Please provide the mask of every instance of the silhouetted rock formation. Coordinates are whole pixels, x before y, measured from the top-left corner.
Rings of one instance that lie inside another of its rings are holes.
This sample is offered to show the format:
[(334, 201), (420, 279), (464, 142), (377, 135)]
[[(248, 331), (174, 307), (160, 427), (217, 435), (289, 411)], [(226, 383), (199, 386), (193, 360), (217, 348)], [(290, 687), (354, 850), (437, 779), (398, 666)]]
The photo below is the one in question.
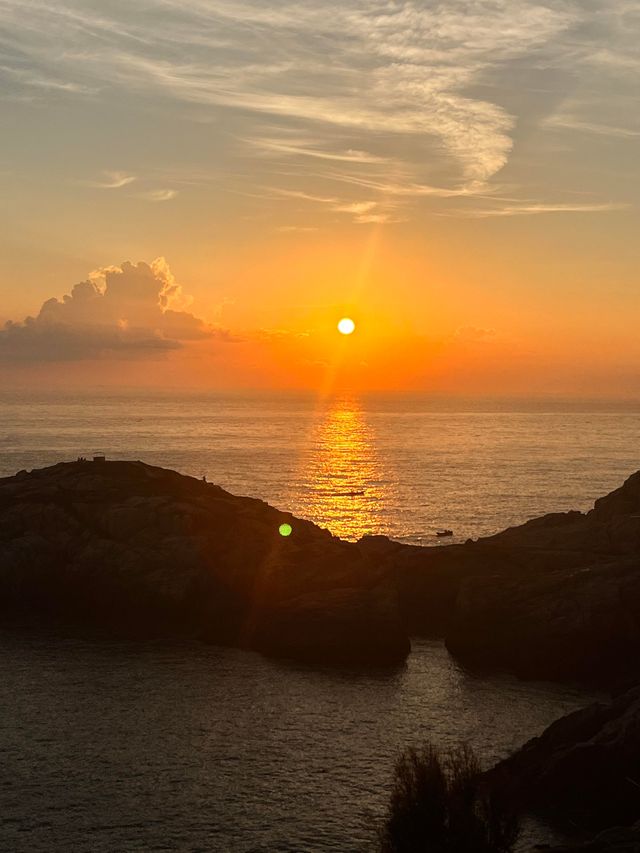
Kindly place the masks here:
[(534, 851), (545, 851), (545, 853), (640, 853), (640, 822), (628, 827), (616, 827), (602, 831), (591, 841), (575, 845), (552, 847), (547, 846), (534, 848)]
[[(596, 703), (562, 718), (551, 725), (540, 737), (532, 739), (512, 756), (499, 764), (484, 777), (496, 788), (505, 787), (520, 804), (572, 824), (593, 829), (636, 822), (640, 813), (640, 686), (616, 697), (608, 704)], [(640, 834), (636, 833), (636, 844), (640, 839)]]
[(378, 536), (362, 540), (361, 548), (395, 567), (402, 610), (410, 632), (444, 636), (451, 652), (471, 666), (508, 668), (523, 677), (565, 679), (610, 683), (640, 674), (640, 472), (631, 476), (621, 488), (596, 502), (593, 511), (551, 514), (478, 541), (460, 545), (422, 549), (381, 541)]
[[(385, 571), (356, 546), (337, 539), (309, 522), (301, 521), (258, 500), (234, 496), (211, 484), (139, 462), (106, 462), (98, 463), (66, 463), (0, 480), (0, 617), (4, 621), (61, 623), (79, 622), (129, 636), (186, 635), (254, 648), (275, 655), (329, 663), (392, 664), (404, 660), (411, 647), (398, 613), (396, 592)], [(277, 530), (284, 521), (292, 524), (293, 534), (285, 539)]]
[[(0, 480), (0, 616), (20, 612), (24, 618), (78, 619), (131, 633), (194, 632), (213, 641), (245, 645), (271, 653), (319, 661), (385, 662), (403, 660), (409, 649), (407, 633), (445, 637), (449, 649), (467, 665), (509, 669), (524, 677), (564, 679), (609, 683), (640, 675), (640, 473), (632, 475), (620, 489), (597, 501), (592, 511), (551, 514), (476, 542), (435, 548), (408, 547), (381, 536), (364, 537), (358, 544), (343, 542), (317, 527), (251, 498), (234, 497), (217, 486), (138, 462), (66, 463)], [(292, 537), (280, 537), (277, 528), (285, 520), (294, 526)]]

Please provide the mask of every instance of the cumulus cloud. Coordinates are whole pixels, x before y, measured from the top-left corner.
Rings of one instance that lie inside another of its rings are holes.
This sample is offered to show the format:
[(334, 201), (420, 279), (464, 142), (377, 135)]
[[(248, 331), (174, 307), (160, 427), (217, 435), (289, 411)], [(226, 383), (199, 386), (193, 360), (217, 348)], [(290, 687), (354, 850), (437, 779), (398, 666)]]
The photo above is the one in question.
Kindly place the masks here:
[(232, 336), (225, 330), (213, 327), (186, 310), (190, 301), (176, 282), (165, 260), (161, 257), (151, 264), (125, 262), (120, 266), (97, 270), (86, 280), (77, 284), (61, 300), (55, 297), (45, 301), (36, 317), (28, 317), (22, 322), (7, 322), (0, 331), (0, 360), (12, 362), (65, 361), (109, 357), (132, 358), (179, 349), (187, 342), (215, 338), (232, 341)]

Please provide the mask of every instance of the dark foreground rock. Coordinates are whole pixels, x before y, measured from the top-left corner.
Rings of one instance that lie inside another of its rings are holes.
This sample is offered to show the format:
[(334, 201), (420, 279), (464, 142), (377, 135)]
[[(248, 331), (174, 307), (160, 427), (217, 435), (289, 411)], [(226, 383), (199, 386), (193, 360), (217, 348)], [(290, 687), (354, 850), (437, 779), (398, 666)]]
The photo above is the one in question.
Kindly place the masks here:
[(640, 853), (640, 822), (630, 827), (617, 827), (606, 830), (599, 834), (592, 840), (578, 845), (546, 847), (535, 847), (533, 851), (544, 851), (544, 853)]
[(447, 637), (449, 651), (471, 664), (511, 669), (522, 677), (578, 680), (586, 682), (616, 682), (637, 674), (640, 651), (640, 568), (637, 557), (597, 562), (593, 555), (589, 564), (577, 567), (569, 566), (538, 574), (512, 577), (495, 575), (468, 578), (461, 584), (455, 611)]
[(403, 614), (411, 633), (445, 636), (448, 649), (464, 663), (474, 667), (508, 669), (525, 678), (573, 680), (605, 685), (640, 676), (640, 472), (630, 477), (620, 489), (597, 501), (589, 513), (572, 512), (551, 514), (478, 541), (436, 548), (415, 548), (387, 542), (376, 536), (362, 541), (362, 548), (394, 566)]
[[(138, 462), (76, 463), (55, 466), (0, 481), (0, 619), (19, 612), (23, 619), (80, 620), (131, 633), (192, 632), (216, 642), (227, 642), (314, 661), (402, 661), (408, 652), (407, 633), (444, 637), (450, 651), (469, 667), (509, 669), (522, 677), (610, 684), (640, 677), (640, 473), (632, 475), (621, 488), (596, 502), (592, 512), (554, 513), (472, 543), (432, 548), (408, 547), (380, 536), (366, 537), (357, 544), (342, 542), (329, 533), (253, 499), (235, 497), (210, 484)], [(286, 520), (294, 526), (292, 537), (279, 537), (278, 525)]]
[[(356, 545), (343, 542), (310, 523), (301, 521), (258, 500), (231, 495), (215, 485), (138, 462), (79, 462), (62, 464), (0, 480), (0, 621), (21, 623), (80, 624), (128, 636), (185, 635), (253, 648), (272, 654), (317, 662), (353, 664), (394, 664), (404, 660), (411, 647), (397, 607), (397, 595), (386, 568)], [(290, 537), (281, 536), (277, 528), (286, 521), (294, 528)]]
[(596, 830), (612, 826), (632, 824), (640, 818), (640, 687), (636, 687), (616, 697), (610, 703), (596, 703), (562, 718), (554, 723), (539, 737), (533, 739), (487, 774), (490, 783), (509, 792), (520, 806), (540, 812), (565, 824)]

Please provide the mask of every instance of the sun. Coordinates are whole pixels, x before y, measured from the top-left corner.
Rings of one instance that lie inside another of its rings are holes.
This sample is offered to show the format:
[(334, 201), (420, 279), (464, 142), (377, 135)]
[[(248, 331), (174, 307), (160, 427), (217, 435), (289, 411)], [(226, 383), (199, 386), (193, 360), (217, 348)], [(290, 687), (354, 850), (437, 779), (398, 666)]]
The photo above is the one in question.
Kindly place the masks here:
[(340, 320), (337, 325), (338, 331), (343, 335), (351, 335), (355, 330), (355, 325), (354, 321), (350, 318), (345, 317)]

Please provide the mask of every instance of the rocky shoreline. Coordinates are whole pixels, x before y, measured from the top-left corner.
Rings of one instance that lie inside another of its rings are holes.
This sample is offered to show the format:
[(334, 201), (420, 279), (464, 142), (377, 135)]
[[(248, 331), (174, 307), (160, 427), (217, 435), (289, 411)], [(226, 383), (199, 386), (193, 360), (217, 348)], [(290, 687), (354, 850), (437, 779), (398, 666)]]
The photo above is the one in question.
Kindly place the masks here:
[[(640, 678), (640, 472), (629, 477), (622, 487), (597, 501), (592, 511), (551, 514), (476, 542), (433, 548), (406, 546), (378, 536), (345, 543), (318, 527), (253, 498), (237, 497), (212, 484), (140, 462), (78, 461), (0, 479), (0, 624), (81, 627), (127, 637), (186, 636), (317, 664), (360, 666), (399, 666), (410, 652), (410, 634), (441, 637), (461, 664), (480, 669), (507, 669), (524, 678), (565, 680), (618, 688), (610, 704), (597, 704), (565, 717), (487, 774), (488, 784), (508, 787), (524, 807), (603, 832), (582, 851), (640, 850), (640, 830), (632, 825), (640, 816), (640, 688), (633, 686)], [(290, 535), (281, 535), (282, 524), (290, 525)]]
[(450, 652), (468, 667), (508, 670), (523, 678), (582, 682), (594, 686), (614, 687), (639, 677), (640, 642), (640, 471), (627, 479), (623, 486), (597, 501), (589, 513), (572, 512), (551, 514), (478, 541), (436, 548), (414, 548), (376, 537), (361, 542), (386, 565), (394, 567), (403, 619), (410, 633), (444, 637)]
[[(637, 676), (640, 647), (640, 472), (630, 477), (620, 489), (597, 501), (592, 511), (551, 514), (478, 541), (435, 548), (402, 545), (380, 536), (365, 537), (356, 544), (342, 541), (315, 525), (252, 498), (237, 497), (212, 484), (140, 462), (67, 462), (0, 480), (0, 621), (19, 613), (26, 620), (79, 620), (129, 635), (183, 633), (314, 662), (387, 665), (401, 663), (410, 650), (409, 635), (443, 636), (450, 651), (467, 667), (509, 670), (524, 678), (567, 680), (612, 687)], [(290, 537), (281, 537), (278, 527), (285, 522), (293, 527)]]
[(597, 702), (563, 717), (552, 724), (538, 737), (532, 739), (511, 756), (485, 774), (486, 781), (516, 802), (519, 808), (544, 815), (552, 822), (569, 827), (578, 827), (600, 833), (596, 847), (586, 846), (585, 850), (639, 849), (615, 846), (623, 843), (640, 845), (640, 825), (633, 827), (640, 814), (640, 685), (612, 697), (609, 702)]
[[(385, 572), (353, 546), (308, 523), (252, 498), (236, 497), (211, 484), (139, 462), (84, 462), (66, 463), (0, 480), (0, 620), (39, 624), (74, 624), (129, 637), (188, 636), (312, 662), (365, 665), (393, 665), (404, 661), (411, 647)], [(283, 522), (292, 525), (292, 535), (283, 538), (278, 531)]]

